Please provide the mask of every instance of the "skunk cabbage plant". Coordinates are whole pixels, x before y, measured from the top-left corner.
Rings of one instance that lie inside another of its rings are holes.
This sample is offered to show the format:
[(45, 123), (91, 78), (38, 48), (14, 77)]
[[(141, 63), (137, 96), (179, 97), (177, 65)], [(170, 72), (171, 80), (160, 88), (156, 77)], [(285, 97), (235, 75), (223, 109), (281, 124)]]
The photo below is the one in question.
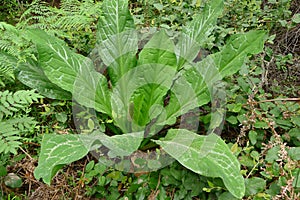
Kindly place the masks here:
[[(245, 190), (244, 180), (240, 172), (240, 166), (238, 161), (226, 144), (216, 132), (221, 125), (223, 120), (224, 111), (221, 106), (213, 110), (210, 127), (207, 135), (200, 135), (181, 126), (166, 129), (176, 123), (181, 116), (208, 103), (223, 103), (225, 89), (222, 85), (222, 79), (237, 72), (244, 63), (246, 57), (262, 51), (266, 33), (262, 31), (252, 31), (231, 36), (219, 52), (207, 56), (201, 60), (196, 59), (200, 50), (203, 46), (214, 29), (217, 19), (223, 11), (223, 0), (209, 0), (198, 15), (178, 33), (160, 29), (152, 32), (152, 29), (136, 30), (133, 19), (128, 9), (128, 0), (103, 0), (102, 14), (98, 21), (97, 32), (97, 45), (92, 53), (98, 55), (86, 57), (71, 50), (63, 41), (40, 30), (28, 30), (27, 34), (36, 47), (37, 51), (37, 60), (29, 60), (19, 66), (18, 79), (26, 85), (35, 89), (45, 96), (54, 99), (73, 100), (74, 104), (94, 110), (99, 115), (109, 119), (110, 123), (105, 129), (95, 128), (88, 133), (82, 134), (79, 129), (77, 134), (47, 134), (43, 137), (38, 166), (35, 171), (35, 177), (43, 179), (45, 183), (50, 184), (52, 178), (62, 166), (80, 159), (92, 151), (99, 152), (99, 161), (111, 166), (111, 161), (120, 170), (134, 171), (143, 168), (141, 163), (132, 163), (141, 155), (145, 155), (146, 144), (153, 144), (151, 150), (156, 152), (156, 156), (153, 160), (149, 155), (144, 163), (149, 171), (165, 166), (159, 156), (166, 158), (173, 158), (187, 168), (204, 176), (221, 178), (229, 192), (237, 198), (243, 198)], [(107, 129), (112, 129), (108, 135)]]

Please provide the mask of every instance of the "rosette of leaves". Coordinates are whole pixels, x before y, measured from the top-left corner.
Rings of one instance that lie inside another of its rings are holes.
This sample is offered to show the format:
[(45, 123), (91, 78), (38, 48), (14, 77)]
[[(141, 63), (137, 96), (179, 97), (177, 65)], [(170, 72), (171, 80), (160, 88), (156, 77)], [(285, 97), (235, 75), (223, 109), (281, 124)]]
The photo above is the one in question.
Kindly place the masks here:
[[(62, 165), (70, 163), (84, 157), (89, 151), (102, 145), (109, 149), (108, 156), (121, 158), (136, 153), (144, 139), (144, 135), (153, 136), (163, 127), (174, 123), (178, 117), (192, 109), (211, 102), (210, 92), (215, 83), (239, 70), (247, 56), (262, 51), (266, 33), (262, 31), (253, 31), (232, 36), (220, 52), (208, 56), (199, 62), (193, 62), (198, 54), (199, 50), (213, 30), (218, 16), (222, 13), (223, 5), (223, 0), (210, 0), (203, 9), (183, 30), (181, 34), (173, 41), (164, 29), (155, 33), (141, 51), (138, 47), (139, 37), (135, 28), (133, 19), (129, 12), (127, 0), (104, 0), (102, 7), (102, 14), (98, 23), (97, 38), (98, 44), (95, 50), (99, 54), (103, 66), (107, 67), (107, 76), (97, 72), (91, 59), (75, 53), (66, 46), (62, 41), (39, 30), (28, 30), (28, 34), (37, 47), (38, 61), (31, 61), (19, 67), (18, 79), (27, 85), (36, 89), (42, 94), (49, 97), (59, 99), (74, 99), (78, 104), (95, 110), (108, 116), (119, 130), (116, 135), (109, 136), (99, 130), (95, 130), (90, 134), (45, 135), (42, 142), (39, 164), (35, 171), (36, 179), (42, 178), (48, 184)], [(184, 129), (171, 129), (163, 136), (159, 137), (152, 141), (161, 147), (164, 151), (190, 170), (208, 177), (220, 177), (229, 191), (237, 198), (242, 198), (245, 192), (244, 180), (240, 172), (240, 164), (222, 139), (213, 132), (220, 122), (218, 115), (213, 115), (214, 122), (211, 126), (211, 134), (203, 136)], [(164, 102), (166, 95), (170, 100)]]

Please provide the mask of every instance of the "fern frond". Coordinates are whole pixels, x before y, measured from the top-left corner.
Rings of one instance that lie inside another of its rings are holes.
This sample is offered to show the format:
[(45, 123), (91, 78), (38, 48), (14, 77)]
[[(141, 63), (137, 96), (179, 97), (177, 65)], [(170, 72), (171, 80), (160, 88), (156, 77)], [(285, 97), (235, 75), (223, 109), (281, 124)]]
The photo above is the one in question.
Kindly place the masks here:
[(19, 30), (15, 27), (11, 25), (4, 22), (0, 22), (0, 36), (1, 34), (0, 41), (0, 51), (4, 51), (14, 56), (18, 56), (19, 55), (19, 51), (17, 47), (18, 45), (18, 44), (22, 43), (20, 39), (20, 34)]
[(0, 51), (0, 85), (3, 85), (4, 87), (4, 82), (3, 84), (2, 79), (5, 79), (11, 81), (15, 80), (14, 71), (16, 67), (17, 63), (17, 59), (13, 56), (10, 55), (10, 54), (3, 52)]
[(5, 117), (12, 116), (17, 112), (22, 111), (26, 111), (30, 105), (34, 102), (37, 102), (39, 98), (43, 98), (42, 96), (38, 94), (33, 90), (20, 90), (14, 93), (11, 92), (7, 90), (3, 92), (0, 92), (0, 121)]
[(5, 91), (0, 91), (0, 154), (5, 153), (3, 154), (10, 153), (17, 154), (17, 150), (20, 146), (22, 144), (21, 140), (23, 139), (22, 136), (27, 133), (34, 129), (34, 128), (37, 123), (33, 117), (28, 117), (27, 114), (29, 111), (29, 107), (33, 102), (37, 102), (39, 98), (44, 98), (33, 90), (20, 90), (14, 93), (7, 90)]
[(79, 15), (74, 15), (70, 16), (64, 16), (58, 19), (57, 24), (62, 28), (66, 30), (70, 29), (70, 28), (74, 30), (81, 30), (88, 26), (88, 25), (92, 23), (93, 20), (85, 16)]
[(14, 54), (14, 52), (12, 48), (11, 47), (11, 42), (6, 40), (0, 40), (0, 50), (7, 52), (11, 54)]
[(12, 118), (4, 121), (0, 121), (0, 154), (3, 153), (10, 153), (17, 154), (17, 150), (20, 146), (22, 144), (21, 140), (23, 139), (22, 136), (34, 128), (37, 123), (32, 117), (22, 116), (23, 117), (16, 118)]
[(12, 33), (12, 32), (16, 34), (18, 34), (18, 30), (12, 25), (9, 24), (5, 22), (0, 22), (0, 29), (3, 31), (8, 31)]
[[(90, 40), (94, 34), (95, 29), (97, 21), (101, 13), (101, 3), (96, 1), (96, 3), (92, 0), (85, 0), (81, 1), (77, 0), (61, 0), (60, 4), (60, 8), (52, 7), (48, 5), (40, 0), (34, 0), (30, 5), (26, 11), (22, 15), (19, 23), (17, 26), (20, 28), (31, 27), (45, 30), (46, 32), (50, 34), (67, 40), (70, 46), (75, 48), (80, 51), (89, 52), (95, 42)], [(90, 47), (86, 44), (90, 42)]]
[(6, 119), (6, 123), (10, 123), (13, 127), (17, 129), (23, 134), (33, 129), (34, 127), (37, 123), (37, 121), (35, 121), (33, 117), (21, 116), (23, 117), (14, 118), (7, 120)]
[(20, 22), (18, 25), (19, 28), (23, 28), (32, 24), (47, 24), (47, 17), (49, 17), (54, 14), (53, 13), (51, 10), (51, 7), (47, 6), (48, 5), (44, 2), (40, 0), (34, 0), (29, 6), (26, 11), (22, 14), (20, 18)]
[(94, 1), (90, 0), (85, 0), (87, 1), (80, 2), (77, 0), (63, 0), (61, 4), (61, 8), (59, 11), (59, 15), (61, 15), (61, 17), (58, 22), (63, 28), (68, 29), (73, 27), (77, 27), (77, 30), (81, 28), (88, 27), (88, 25), (93, 25), (93, 23), (97, 22), (99, 15), (100, 17), (101, 11), (101, 5), (98, 1), (98, 3), (94, 3)]
[(10, 153), (17, 154), (17, 153), (16, 149), (22, 144), (19, 140), (22, 138), (19, 135), (20, 131), (17, 129), (13, 127), (11, 123), (7, 123), (7, 121), (3, 121), (5, 122), (0, 122), (0, 128), (1, 126), (0, 133), (0, 153), (5, 153), (3, 154)]

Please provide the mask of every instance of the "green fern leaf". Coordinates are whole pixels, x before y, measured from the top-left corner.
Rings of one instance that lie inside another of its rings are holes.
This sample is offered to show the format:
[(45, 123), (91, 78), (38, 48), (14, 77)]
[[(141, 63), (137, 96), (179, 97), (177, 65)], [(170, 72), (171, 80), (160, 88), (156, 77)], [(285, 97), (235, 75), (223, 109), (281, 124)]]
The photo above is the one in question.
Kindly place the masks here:
[(34, 92), (36, 91), (32, 90), (20, 90), (14, 93), (10, 92), (7, 90), (3, 92), (0, 92), (0, 121), (3, 117), (3, 116), (7, 117), (8, 116), (12, 116), (17, 112), (26, 110), (27, 107), (34, 102), (38, 102), (38, 99), (44, 97)]
[(22, 143), (17, 140), (20, 140), (21, 138), (19, 135), (19, 130), (15, 129), (12, 125), (11, 123), (7, 123), (7, 121), (3, 121), (5, 122), (0, 122), (0, 128), (1, 126), (0, 133), (0, 153), (6, 153), (4, 154), (11, 152), (9, 153), (17, 154), (16, 148), (18, 148)]

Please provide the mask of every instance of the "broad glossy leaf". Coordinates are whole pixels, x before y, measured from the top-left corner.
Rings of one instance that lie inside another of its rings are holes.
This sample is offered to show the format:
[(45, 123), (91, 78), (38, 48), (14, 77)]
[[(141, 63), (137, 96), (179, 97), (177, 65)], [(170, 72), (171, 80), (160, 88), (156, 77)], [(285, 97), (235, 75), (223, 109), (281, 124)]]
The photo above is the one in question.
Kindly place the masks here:
[(248, 55), (252, 55), (260, 53), (263, 49), (264, 43), (266, 39), (266, 31), (259, 31), (256, 30), (241, 34), (238, 34), (231, 36), (229, 41), (221, 51), (215, 54), (211, 55), (222, 77), (228, 76), (234, 74), (240, 69)]
[[(164, 96), (166, 95), (172, 84), (173, 77), (169, 75), (175, 75), (176, 65), (176, 56), (174, 52), (174, 45), (167, 35), (164, 30), (161, 31), (156, 33), (146, 45), (140, 53), (139, 57), (139, 61), (136, 70), (139, 71), (139, 77), (145, 81), (143, 81), (144, 85), (136, 89), (132, 99), (133, 105), (133, 109), (132, 118), (137, 124), (141, 126), (145, 126), (149, 123), (151, 119), (155, 118), (160, 111), (156, 110), (156, 108), (162, 109), (163, 105)], [(157, 74), (150, 73), (148, 68), (145, 72), (144, 69), (145, 67), (154, 68)], [(140, 82), (142, 80), (134, 78), (131, 82), (136, 81)], [(169, 70), (172, 73), (168, 75), (162, 73), (168, 73)], [(154, 76), (155, 78), (148, 79), (150, 76)], [(160, 84), (164, 81), (164, 85)], [(165, 69), (166, 68), (173, 68), (171, 69)]]
[(34, 42), (36, 43), (39, 55), (40, 64), (49, 80), (60, 87), (72, 93), (77, 101), (83, 105), (95, 109), (100, 112), (111, 114), (109, 92), (106, 80), (104, 76), (95, 71), (92, 61), (90, 59), (75, 53), (62, 44), (60, 40), (48, 35), (42, 31), (36, 30), (30, 30), (31, 37), (35, 36), (38, 38)]
[[(234, 74), (243, 64), (246, 57), (250, 54), (255, 54), (262, 51), (265, 38), (265, 31), (252, 31), (247, 33), (238, 35), (232, 37), (222, 51), (208, 56), (201, 61), (192, 66), (186, 67), (181, 73), (183, 75), (176, 80), (172, 88), (175, 95), (171, 96), (170, 104), (167, 107), (168, 118), (173, 117), (173, 119), (181, 114), (179, 108), (185, 107), (191, 109), (194, 107), (201, 106), (215, 99), (222, 101), (226, 98), (224, 97), (225, 87), (218, 88), (223, 77)], [(218, 126), (216, 121), (222, 121), (222, 110), (212, 116), (217, 120), (213, 120), (216, 124), (211, 125), (211, 130)], [(185, 91), (184, 88), (187, 88), (187, 92), (189, 87), (193, 89), (187, 95), (181, 93), (182, 98), (180, 95), (180, 91)], [(191, 102), (197, 100), (197, 106)], [(183, 99), (178, 101), (178, 97)], [(188, 112), (188, 109), (184, 110)]]
[(25, 63), (20, 63), (18, 67), (18, 70), (17, 77), (22, 83), (31, 88), (33, 88), (37, 90), (40, 94), (49, 98), (55, 99), (68, 100), (72, 99), (72, 97), (71, 93), (62, 89), (55, 84), (50, 81), (47, 77), (42, 69), (38, 64), (38, 63), (30, 59)]
[(104, 134), (102, 136), (99, 140), (103, 145), (110, 149), (109, 155), (110, 157), (121, 156), (128, 156), (132, 154), (133, 152), (137, 150), (140, 145), (140, 144), (144, 138), (144, 132), (137, 132), (135, 133), (130, 133), (119, 135), (115, 135), (110, 137)]
[(99, 42), (105, 41), (107, 39), (111, 36), (121, 33), (125, 31), (135, 29), (134, 21), (132, 17), (128, 8), (128, 0), (104, 0), (102, 6), (102, 14), (100, 17), (98, 24), (98, 31), (97, 35), (100, 40)]
[(176, 56), (174, 50), (175, 46), (173, 42), (166, 33), (165, 30), (161, 30), (153, 35), (149, 42), (145, 45), (142, 51), (141, 51), (139, 55), (138, 66), (140, 65), (147, 64), (160, 64), (175, 68), (176, 68)]
[(62, 40), (56, 37), (48, 35), (44, 30), (40, 29), (35, 29), (29, 28), (25, 33), (25, 38), (32, 41), (35, 44), (41, 44), (45, 43), (50, 42), (56, 43), (57, 45), (61, 45), (66, 47), (66, 43)]
[(190, 110), (203, 105), (211, 101), (210, 91), (208, 86), (212, 87), (214, 83), (221, 79), (218, 75), (216, 66), (214, 66), (214, 62), (208, 59), (206, 59), (201, 62), (194, 64), (195, 66), (183, 70), (179, 72), (179, 76), (174, 83), (171, 89), (172, 93), (170, 99), (169, 105), (166, 107), (167, 117), (168, 121), (165, 123), (169, 124), (173, 122), (179, 116), (189, 111)]
[(115, 156), (127, 156), (131, 154), (138, 149), (140, 144), (143, 139), (144, 133), (142, 132), (132, 133), (121, 135), (117, 135), (110, 137), (100, 132), (94, 132), (88, 135), (68, 134), (63, 135), (51, 134), (45, 135), (43, 138), (41, 146), (42, 146), (39, 158), (38, 165), (34, 172), (35, 178), (38, 179), (42, 178), (46, 184), (50, 184), (52, 178), (63, 165), (68, 164), (75, 161), (80, 159), (86, 155), (91, 150), (101, 146), (100, 142), (105, 146), (110, 149), (109, 155), (112, 157)]
[(34, 175), (37, 180), (42, 178), (45, 183), (49, 185), (52, 178), (63, 165), (68, 164), (75, 161), (80, 159), (86, 155), (89, 151), (92, 145), (97, 138), (97, 136), (86, 135), (68, 134), (62, 135), (52, 134), (44, 135), (41, 145), (41, 150), (38, 162), (38, 167), (34, 170)]
[[(38, 53), (38, 57), (40, 64), (49, 80), (60, 87), (70, 92), (73, 92), (74, 82), (76, 78), (83, 63), (86, 62), (87, 58), (79, 54), (77, 54), (72, 51), (61, 42), (61, 40), (49, 35), (44, 32), (40, 30), (28, 30), (29, 33), (33, 40), (31, 41), (36, 44)], [(86, 65), (83, 67), (89, 67), (91, 72), (93, 69), (93, 65)]]
[(130, 14), (128, 7), (128, 0), (118, 0), (114, 1), (108, 0), (103, 1), (102, 9), (103, 11), (98, 23), (98, 30), (97, 34), (98, 42), (97, 49), (103, 61), (108, 68), (109, 74), (113, 85), (127, 72), (136, 65), (136, 53), (138, 49), (138, 39), (135, 30), (134, 20)]
[[(162, 121), (161, 117), (159, 120), (161, 124), (173, 124), (178, 116), (182, 115), (186, 113), (190, 110), (194, 108), (198, 107), (198, 102), (197, 100), (198, 98), (192, 86), (188, 81), (182, 74), (183, 73), (179, 73), (180, 75), (178, 79), (177, 78), (171, 90), (172, 92), (170, 96), (170, 99), (167, 106), (165, 107), (166, 113), (166, 121)], [(202, 102), (203, 100), (205, 104), (208, 102), (210, 98), (203, 95)]]
[(195, 16), (191, 22), (187, 26), (183, 28), (183, 31), (178, 43), (176, 52), (179, 57), (178, 64), (178, 69), (181, 69), (186, 62), (190, 63), (196, 58), (198, 53), (200, 49), (207, 40), (209, 36), (215, 27), (217, 19), (223, 10), (223, 0), (212, 0), (207, 3), (201, 13)]
[(82, 63), (78, 70), (78, 74), (74, 83), (74, 87), (73, 96), (76, 101), (82, 105), (90, 108), (94, 108), (96, 111), (108, 114), (111, 117), (111, 105), (110, 98), (111, 92), (108, 87), (107, 80), (104, 76), (96, 71), (92, 67), (88, 67), (93, 65), (89, 59), (86, 59), (86, 61)]
[(143, 86), (137, 89), (133, 94), (129, 110), (131, 118), (133, 119), (133, 130), (135, 126), (134, 127), (135, 122), (139, 127), (145, 127), (150, 121), (150, 120), (154, 118), (160, 113), (163, 106), (163, 96), (167, 93), (168, 89), (168, 88), (162, 86), (157, 84), (153, 84), (149, 83), (149, 84)]
[(211, 134), (207, 136), (198, 135), (194, 133), (187, 130), (181, 129), (175, 130), (170, 130), (165, 138), (161, 140), (155, 140), (155, 142), (161, 146), (165, 151), (186, 167), (191, 170), (202, 175), (210, 177), (221, 177), (226, 187), (234, 196), (238, 198), (242, 198), (245, 193), (245, 189), (244, 180), (240, 172), (240, 165), (237, 159), (233, 155), (228, 147), (222, 139), (218, 136), (214, 134)]
[[(154, 111), (156, 106), (151, 103), (160, 102), (156, 105), (162, 104), (162, 99), (168, 89), (171, 85), (176, 71), (172, 68), (164, 65), (158, 64), (145, 64), (140, 66), (136, 67), (131, 70), (125, 75), (122, 78), (115, 87), (112, 94), (111, 101), (113, 110), (112, 115), (116, 123), (125, 133), (136, 132), (142, 131), (145, 127), (144, 128), (143, 123), (140, 127), (137, 122), (133, 121), (132, 114), (132, 110), (136, 110), (144, 105), (141, 105), (145, 103), (145, 109), (150, 111)], [(134, 93), (144, 86), (150, 85), (149, 91), (142, 91), (139, 97), (135, 96), (134, 97)], [(151, 114), (151, 112), (145, 113), (140, 113), (147, 116), (142, 116), (135, 112), (136, 117), (140, 117), (148, 119), (150, 115), (151, 116), (157, 116), (157, 114)], [(148, 98), (153, 98), (151, 99), (143, 99), (142, 96), (144, 95)], [(132, 97), (137, 98), (135, 101), (132, 101)], [(138, 102), (138, 98), (144, 101)], [(146, 94), (146, 92), (150, 92), (150, 94)], [(159, 111), (160, 113), (162, 108), (161, 107)], [(125, 85), (121, 83), (127, 83)], [(159, 99), (154, 99), (159, 97)]]

